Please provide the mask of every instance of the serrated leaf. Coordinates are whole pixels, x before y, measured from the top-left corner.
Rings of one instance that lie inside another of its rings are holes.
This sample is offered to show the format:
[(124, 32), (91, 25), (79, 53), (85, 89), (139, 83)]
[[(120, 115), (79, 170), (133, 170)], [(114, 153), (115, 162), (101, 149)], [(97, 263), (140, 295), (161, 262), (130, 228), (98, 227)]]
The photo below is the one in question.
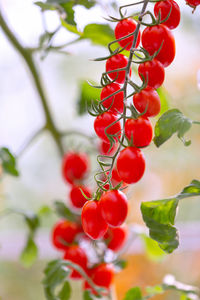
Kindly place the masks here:
[(58, 295), (58, 298), (61, 300), (69, 300), (71, 296), (71, 287), (68, 281), (66, 281), (63, 286), (61, 290)]
[(0, 148), (0, 161), (4, 172), (5, 172), (13, 176), (19, 176), (19, 173), (16, 167), (16, 160), (14, 156), (9, 150), (9, 149), (5, 147), (1, 147), (3, 148)]
[(159, 119), (156, 124), (155, 129), (155, 133), (154, 142), (157, 147), (159, 147), (170, 138), (173, 134), (177, 133), (178, 138), (179, 138), (184, 142), (185, 146), (187, 146), (192, 142), (188, 141), (185, 141), (184, 136), (187, 131), (191, 128), (192, 124), (192, 120), (191, 120), (183, 115), (178, 109), (171, 109), (164, 113)]
[(200, 182), (197, 180), (193, 180), (190, 185), (186, 187), (177, 195), (171, 198), (161, 200), (146, 202), (141, 203), (141, 210), (144, 221), (149, 229), (149, 234), (152, 239), (158, 242), (159, 245), (165, 252), (170, 253), (174, 251), (179, 245), (178, 234), (177, 229), (173, 226), (175, 221), (176, 213), (178, 204), (180, 199), (183, 199), (188, 197), (199, 196), (200, 194)]
[(43, 280), (43, 282), (45, 293), (47, 300), (57, 300), (57, 298), (54, 293), (56, 287), (60, 284), (66, 279), (70, 272), (67, 268), (63, 268), (63, 265), (62, 260), (52, 260), (54, 261), (49, 262), (44, 271), (45, 276)]
[(84, 28), (83, 37), (86, 39), (90, 39), (93, 44), (102, 45), (102, 46), (106, 46), (112, 41), (115, 39), (114, 34), (114, 32), (109, 25), (101, 24), (89, 24)]
[(30, 236), (27, 241), (26, 245), (21, 254), (21, 255), (20, 259), (22, 264), (26, 267), (29, 267), (35, 262), (36, 258), (37, 260), (38, 250), (37, 246), (34, 241)]
[(62, 217), (70, 221), (76, 221), (77, 218), (75, 214), (67, 207), (66, 206), (63, 202), (59, 201), (56, 201), (54, 204), (57, 214)]
[(129, 289), (125, 296), (123, 300), (143, 300), (141, 289), (138, 287), (133, 287), (135, 288), (131, 288), (130, 291)]

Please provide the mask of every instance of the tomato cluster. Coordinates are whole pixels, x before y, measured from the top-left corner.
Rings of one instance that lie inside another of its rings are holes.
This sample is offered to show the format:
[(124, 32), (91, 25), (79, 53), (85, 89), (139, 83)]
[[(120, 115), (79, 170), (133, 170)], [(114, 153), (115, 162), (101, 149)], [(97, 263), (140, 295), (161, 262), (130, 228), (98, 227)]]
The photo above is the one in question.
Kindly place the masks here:
[[(62, 174), (65, 181), (70, 187), (69, 197), (71, 212), (74, 217), (74, 221), (63, 219), (59, 220), (54, 226), (52, 230), (52, 243), (56, 249), (62, 252), (63, 259), (69, 261), (78, 266), (87, 274), (95, 285), (103, 288), (108, 289), (112, 283), (115, 271), (112, 263), (106, 263), (100, 260), (97, 264), (91, 263), (90, 258), (85, 250), (82, 246), (83, 241), (88, 239), (88, 236), (94, 239), (102, 238), (105, 247), (115, 252), (120, 250), (127, 239), (128, 230), (125, 224), (120, 226), (125, 218), (127, 213), (127, 201), (125, 195), (119, 191), (113, 191), (116, 197), (121, 195), (121, 205), (118, 209), (118, 213), (113, 217), (109, 219), (109, 209), (112, 210), (116, 200), (114, 197), (113, 202), (107, 203), (106, 196), (104, 194), (104, 201), (102, 197), (101, 203), (94, 200), (87, 201), (87, 198), (92, 198), (92, 194), (91, 190), (84, 182), (90, 170), (90, 164), (88, 156), (85, 153), (70, 151), (63, 157), (62, 166)], [(71, 266), (71, 271), (70, 278), (74, 280), (83, 279), (83, 289), (91, 292), (96, 295), (97, 293), (88, 283), (86, 279), (84, 279), (79, 271)], [(119, 227), (113, 228), (109, 227), (108, 223), (113, 223)], [(109, 150), (106, 143), (103, 147), (104, 151)], [(108, 222), (104, 219), (102, 215), (103, 211)], [(124, 211), (122, 216), (119, 212), (122, 208)], [(82, 210), (82, 221), (81, 223), (80, 210)]]
[[(88, 156), (84, 153), (70, 151), (64, 156), (62, 164), (62, 172), (64, 180), (70, 185), (69, 199), (76, 217), (74, 222), (66, 220), (62, 220), (55, 224), (52, 233), (52, 242), (57, 249), (64, 252), (63, 258), (80, 266), (91, 279), (95, 285), (109, 289), (114, 276), (114, 269), (113, 265), (102, 260), (94, 265), (81, 245), (81, 240), (87, 237), (93, 240), (101, 240), (107, 248), (113, 251), (119, 251), (127, 240), (128, 230), (125, 222), (128, 212), (128, 202), (126, 194), (121, 190), (131, 184), (136, 183), (142, 178), (145, 171), (145, 158), (141, 149), (150, 145), (153, 137), (153, 128), (149, 118), (158, 116), (161, 106), (157, 90), (163, 84), (165, 77), (165, 68), (171, 64), (175, 56), (175, 41), (171, 30), (177, 27), (180, 21), (180, 10), (178, 4), (173, 0), (158, 1), (154, 6), (154, 16), (157, 23), (149, 25), (141, 32), (137, 23), (130, 18), (122, 18), (117, 24), (115, 30), (116, 41), (123, 50), (131, 51), (129, 59), (119, 51), (112, 53), (106, 62), (106, 69), (107, 79), (103, 85), (100, 97), (100, 109), (94, 121), (94, 129), (100, 140), (99, 151), (103, 156), (101, 164), (101, 180), (97, 181), (98, 187), (96, 192), (92, 194), (91, 189), (83, 182), (91, 168)], [(136, 88), (131, 103), (128, 107), (127, 98), (127, 84), (130, 83), (132, 72), (130, 66), (134, 55), (133, 51), (141, 44), (141, 49), (147, 57), (139, 61), (138, 76), (143, 82), (141, 88)], [(79, 271), (72, 267), (71, 278), (76, 279), (83, 278)], [(83, 288), (89, 290), (96, 295), (96, 290), (84, 279)], [(108, 169), (103, 168), (108, 165), (104, 163), (105, 155), (113, 161)], [(131, 112), (131, 116), (127, 114), (127, 106)]]

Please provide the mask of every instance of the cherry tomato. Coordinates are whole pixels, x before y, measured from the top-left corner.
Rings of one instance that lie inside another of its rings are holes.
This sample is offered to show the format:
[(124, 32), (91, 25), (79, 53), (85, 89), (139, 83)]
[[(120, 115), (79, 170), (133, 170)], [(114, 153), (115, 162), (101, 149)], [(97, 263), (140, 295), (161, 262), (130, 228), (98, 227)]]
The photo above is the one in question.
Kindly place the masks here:
[[(67, 248), (65, 253), (64, 255), (64, 259), (67, 260), (68, 260), (78, 265), (85, 271), (87, 270), (87, 264), (88, 260), (85, 251), (77, 245), (72, 245)], [(78, 279), (82, 278), (81, 274), (77, 271), (72, 269), (73, 270), (70, 276), (73, 279)]]
[[(109, 111), (116, 114), (117, 113), (122, 113), (123, 111), (124, 105), (123, 101), (124, 97), (124, 93), (122, 91), (112, 96), (107, 99), (106, 98), (121, 89), (120, 85), (116, 83), (111, 83), (102, 89), (100, 97), (102, 102), (102, 105), (106, 108), (108, 109), (109, 107)], [(104, 100), (105, 99), (107, 100)]]
[(159, 88), (163, 83), (165, 78), (165, 70), (162, 64), (162, 63), (155, 59), (154, 59), (151, 61), (145, 62), (140, 64), (138, 70), (139, 76), (143, 81), (142, 74), (143, 76), (147, 82), (148, 86), (149, 86), (155, 89)]
[(87, 200), (84, 196), (81, 191), (82, 190), (85, 195), (89, 198), (91, 198), (92, 194), (90, 189), (88, 187), (81, 185), (74, 185), (71, 190), (70, 193), (70, 198), (72, 205), (76, 208), (82, 208), (85, 203)]
[(84, 231), (90, 238), (95, 240), (103, 237), (108, 228), (108, 226), (101, 214), (99, 203), (100, 202), (94, 201), (87, 201), (84, 205), (83, 207), (81, 216), (83, 229)]
[(114, 269), (112, 265), (111, 264), (103, 263), (93, 268), (92, 273), (92, 279), (95, 284), (101, 287), (103, 287), (109, 289), (113, 281), (114, 277)]
[(84, 153), (67, 152), (63, 158), (62, 165), (62, 173), (64, 178), (68, 183), (73, 184), (74, 182), (83, 178), (89, 170), (90, 165), (88, 156)]
[[(112, 135), (117, 135), (119, 139), (121, 135), (121, 125), (119, 121), (117, 122), (117, 118), (114, 114), (107, 112), (106, 112), (102, 114), (98, 116), (97, 116), (94, 122), (94, 127), (95, 131), (99, 138), (100, 138), (106, 142), (109, 143), (109, 140), (107, 136), (106, 137), (106, 133)], [(115, 122), (116, 122), (116, 123), (108, 128), (107, 127), (113, 123)], [(114, 138), (117, 142), (117, 137), (115, 137)]]
[[(132, 33), (136, 30), (137, 24), (136, 22), (129, 18), (126, 19), (122, 20), (117, 24), (117, 25), (115, 29), (115, 35), (116, 39), (119, 39), (124, 37)], [(129, 51), (131, 49), (134, 39), (134, 33), (132, 36), (123, 39), (118, 42), (121, 47), (124, 48)], [(141, 34), (139, 32), (135, 48), (139, 46)]]
[[(113, 71), (117, 69), (125, 68), (127, 66), (128, 60), (124, 55), (120, 54), (116, 54), (108, 59), (106, 63), (106, 72)], [(125, 71), (119, 71), (117, 72), (112, 72), (108, 74), (110, 78), (116, 82), (121, 84), (122, 83), (125, 81)], [(130, 71), (129, 76), (131, 76), (131, 68)]]
[[(173, 0), (163, 0), (165, 1), (160, 1), (155, 4), (154, 9), (154, 13), (156, 17), (158, 17), (160, 12), (161, 20), (162, 21), (168, 17), (167, 21), (166, 21), (163, 23), (161, 23), (165, 25), (170, 29), (175, 29), (179, 24), (181, 15), (179, 5)], [(170, 12), (170, 16), (169, 14)]]
[(150, 87), (146, 87), (145, 89), (138, 93), (133, 96), (133, 103), (137, 110), (141, 113), (142, 113), (146, 110), (145, 115), (144, 113), (143, 117), (153, 117), (159, 114), (161, 107), (160, 99), (158, 93), (154, 89)]
[(99, 150), (102, 155), (113, 155), (117, 149), (118, 145), (118, 143), (114, 143), (112, 147), (110, 147), (110, 143), (104, 142), (106, 141), (101, 140), (100, 143), (100, 145)]
[(66, 250), (67, 246), (65, 243), (70, 244), (73, 242), (77, 234), (81, 232), (81, 227), (76, 223), (71, 222), (66, 220), (61, 220), (63, 221), (60, 221), (54, 225), (52, 233), (52, 242), (55, 247), (60, 250)]
[(175, 50), (175, 41), (172, 32), (165, 25), (159, 24), (161, 25), (157, 25), (150, 27), (146, 27), (143, 32), (142, 35), (142, 44), (144, 48), (148, 51), (150, 55), (152, 55), (157, 51), (160, 49), (159, 53), (156, 55), (156, 59), (160, 61), (163, 65), (165, 67), (169, 66), (172, 62), (174, 60), (176, 48)]
[(128, 202), (125, 194), (122, 192), (118, 190), (111, 190), (102, 194), (99, 204), (101, 212), (102, 215), (105, 220), (109, 226), (116, 227), (120, 226), (125, 220), (127, 216), (128, 210)]
[(142, 116), (137, 119), (128, 119), (125, 124), (125, 133), (130, 142), (132, 142), (135, 147), (144, 147), (148, 146), (151, 142), (153, 135), (153, 129), (150, 120), (146, 117), (145, 117)]
[(128, 228), (126, 224), (121, 225), (123, 226), (113, 228), (109, 228), (105, 235), (104, 234), (104, 239), (107, 240), (107, 247), (113, 251), (119, 251), (124, 245), (127, 239), (128, 233)]
[(133, 147), (127, 147), (121, 151), (117, 159), (117, 169), (119, 174), (123, 181), (129, 184), (135, 183), (139, 181), (142, 177), (144, 173), (145, 169), (145, 159), (143, 154), (140, 149)]
[(199, 5), (200, 5), (200, 0), (186, 0), (186, 4), (187, 4), (192, 7), (195, 8)]

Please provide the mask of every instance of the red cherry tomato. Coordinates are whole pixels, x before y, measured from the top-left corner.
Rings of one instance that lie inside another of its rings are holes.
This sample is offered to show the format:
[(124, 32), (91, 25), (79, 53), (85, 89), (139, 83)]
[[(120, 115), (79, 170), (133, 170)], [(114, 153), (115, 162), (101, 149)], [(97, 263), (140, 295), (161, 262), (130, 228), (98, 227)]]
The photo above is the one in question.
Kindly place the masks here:
[[(109, 140), (107, 136), (106, 137), (106, 133), (112, 135), (117, 135), (119, 139), (121, 135), (121, 125), (119, 121), (117, 122), (113, 125), (108, 128), (106, 128), (117, 120), (117, 118), (114, 114), (107, 112), (106, 112), (102, 114), (98, 116), (97, 116), (94, 122), (94, 127), (95, 131), (99, 138), (100, 138), (106, 142), (109, 143)], [(115, 137), (114, 138), (117, 142), (117, 137)]]
[(199, 5), (200, 5), (200, 0), (186, 0), (186, 4), (187, 4), (192, 7), (195, 8)]
[(127, 147), (121, 151), (117, 159), (117, 169), (119, 174), (123, 181), (129, 184), (135, 183), (139, 181), (142, 177), (144, 173), (145, 169), (145, 159), (143, 154), (140, 149), (133, 147)]
[(70, 222), (65, 220), (61, 220), (63, 221), (60, 221), (54, 225), (52, 233), (52, 242), (55, 247), (60, 250), (66, 250), (67, 247), (68, 246), (63, 243), (71, 244), (74, 240), (77, 234), (81, 232), (81, 227), (76, 223)]
[(113, 155), (115, 152), (118, 146), (118, 143), (114, 143), (112, 147), (110, 147), (110, 143), (106, 143), (105, 141), (101, 140), (100, 143), (99, 150), (102, 155)]
[[(108, 98), (107, 97), (120, 90), (121, 88), (119, 84), (115, 83), (111, 83), (102, 89), (100, 97), (102, 102), (102, 105), (106, 108), (108, 109), (109, 107), (109, 111), (116, 114), (117, 113), (121, 113), (123, 112), (124, 104), (123, 102), (124, 98), (124, 94), (122, 91)], [(107, 100), (104, 100), (105, 99)]]
[(111, 190), (104, 193), (103, 194), (100, 199), (99, 205), (100, 207), (101, 213), (107, 224), (113, 227), (117, 227), (121, 225), (125, 220), (127, 216), (128, 210), (128, 202), (125, 194), (122, 192), (118, 190)]
[(109, 289), (113, 281), (114, 277), (114, 269), (112, 265), (111, 264), (103, 263), (93, 268), (92, 273), (92, 279), (95, 284), (101, 287), (103, 287)]
[(62, 173), (64, 178), (68, 183), (73, 184), (74, 182), (83, 178), (89, 170), (89, 165), (90, 167), (88, 156), (84, 153), (67, 152), (63, 158), (62, 165)]
[[(87, 270), (87, 264), (88, 260), (84, 250), (77, 245), (71, 245), (73, 246), (69, 246), (66, 250), (64, 257), (65, 260), (68, 260), (78, 265), (85, 271)], [(82, 278), (81, 274), (77, 271), (72, 269), (73, 270), (70, 276), (73, 279), (78, 279)]]
[(159, 114), (161, 107), (160, 99), (158, 93), (154, 89), (150, 87), (147, 87), (139, 93), (135, 94), (133, 97), (133, 103), (137, 110), (141, 113), (142, 113), (146, 110), (145, 115), (144, 113), (143, 117), (153, 117)]
[(109, 228), (107, 232), (104, 237), (107, 241), (107, 247), (113, 251), (119, 251), (124, 245), (127, 239), (128, 233), (128, 228), (125, 223), (122, 226), (113, 228)]
[[(179, 24), (181, 15), (179, 5), (173, 0), (163, 0), (165, 1), (160, 1), (155, 4), (154, 9), (154, 13), (156, 17), (158, 17), (160, 12), (161, 20), (162, 21), (168, 17), (167, 21), (166, 21), (163, 23), (161, 23), (165, 25), (170, 29), (175, 29)], [(170, 16), (169, 14), (170, 12)]]
[(149, 86), (155, 89), (159, 88), (163, 83), (165, 78), (165, 71), (163, 65), (158, 60), (154, 59), (151, 61), (145, 62), (140, 64), (138, 70), (139, 76), (143, 81), (142, 74), (143, 76), (147, 82), (148, 86)]
[[(115, 29), (115, 35), (116, 39), (119, 39), (124, 37), (132, 33), (136, 30), (137, 24), (136, 22), (129, 18), (126, 19), (122, 20), (117, 24), (117, 25)], [(127, 38), (125, 38), (118, 42), (121, 47), (124, 48), (129, 51), (131, 49), (134, 39), (134, 33), (133, 35)], [(139, 31), (135, 49), (137, 47), (139, 46), (140, 40), (141, 35)]]
[(153, 129), (150, 120), (147, 118), (142, 116), (137, 119), (128, 119), (125, 124), (125, 133), (130, 142), (132, 142), (135, 147), (144, 147), (148, 146), (151, 142), (153, 135)]
[[(117, 69), (125, 68), (127, 66), (128, 60), (124, 55), (120, 54), (116, 54), (108, 59), (106, 63), (106, 72), (113, 71)], [(125, 81), (125, 71), (119, 71), (117, 72), (112, 72), (108, 74), (110, 78), (116, 82), (121, 84), (122, 83)], [(130, 71), (129, 76), (131, 76), (131, 68)]]
[(89, 198), (91, 198), (92, 194), (90, 189), (89, 188), (82, 185), (78, 185), (76, 186), (74, 185), (71, 190), (70, 194), (70, 198), (72, 205), (76, 208), (82, 208), (85, 203), (87, 200), (84, 196), (81, 191), (82, 190), (85, 195)]
[(165, 67), (169, 66), (172, 62), (174, 60), (176, 48), (175, 50), (175, 41), (172, 32), (165, 25), (159, 24), (161, 25), (157, 25), (150, 27), (146, 27), (143, 32), (142, 35), (142, 44), (144, 48), (148, 51), (150, 55), (152, 55), (161, 48), (161, 49), (157, 55), (156, 54), (156, 59), (160, 61), (163, 65)]
[(90, 238), (95, 240), (103, 237), (108, 228), (108, 226), (101, 214), (99, 203), (100, 202), (94, 201), (89, 201), (85, 203), (83, 207), (81, 216), (83, 229), (84, 231)]

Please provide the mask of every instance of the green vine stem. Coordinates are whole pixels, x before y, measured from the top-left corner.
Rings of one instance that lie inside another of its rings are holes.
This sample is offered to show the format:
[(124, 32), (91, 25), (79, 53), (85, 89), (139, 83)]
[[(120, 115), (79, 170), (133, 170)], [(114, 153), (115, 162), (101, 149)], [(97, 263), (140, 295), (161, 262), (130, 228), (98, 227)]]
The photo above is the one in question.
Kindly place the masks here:
[[(109, 184), (111, 189), (113, 188), (111, 183), (112, 171), (114, 167), (116, 159), (120, 151), (125, 139), (125, 133), (124, 131), (126, 119), (127, 106), (126, 100), (131, 96), (127, 94), (127, 88), (129, 83), (130, 85), (130, 80), (129, 76), (131, 65), (133, 62), (133, 58), (135, 54), (135, 51), (138, 51), (136, 47), (137, 40), (139, 32), (142, 22), (147, 6), (150, 1), (151, 0), (143, 0), (145, 1), (137, 2), (137, 4), (139, 4), (143, 3), (143, 5), (140, 13), (138, 17), (138, 20), (136, 28), (134, 32), (135, 33), (130, 34), (125, 37), (128, 37), (134, 34), (134, 38), (132, 46), (130, 50), (130, 54), (129, 56), (127, 66), (122, 70), (125, 70), (125, 79), (124, 84), (120, 91), (123, 91), (124, 95), (124, 108), (123, 112), (119, 118), (113, 123), (108, 126), (105, 131), (106, 134), (109, 139), (109, 135), (107, 132), (108, 128), (112, 126), (115, 123), (122, 119), (123, 119), (123, 126), (122, 131), (123, 133), (121, 138), (119, 141), (119, 145), (115, 153), (112, 157), (109, 157), (101, 155), (98, 156), (97, 160), (101, 168), (102, 172), (97, 173), (95, 179), (97, 183), (98, 187), (97, 194), (98, 194), (100, 189), (104, 191), (103, 184), (104, 186), (107, 182)], [(97, 179), (97, 177), (102, 174), (106, 175), (107, 180), (105, 182), (101, 182), (103, 181)], [(106, 164), (99, 159), (103, 157), (104, 158), (108, 158), (112, 159), (110, 164), (106, 163)], [(133, 86), (137, 92), (137, 88), (142, 89), (145, 87), (145, 82), (143, 82), (142, 87)], [(106, 100), (110, 97), (115, 95), (115, 94), (119, 92), (119, 90), (111, 95), (105, 98), (102, 102)], [(128, 8), (131, 4), (129, 5), (120, 7), (119, 11), (121, 15), (121, 9), (128, 6)], [(123, 39), (124, 37), (122, 38), (114, 41), (109, 44), (109, 45)], [(104, 166), (109, 167), (108, 171), (104, 169)], [(107, 74), (108, 73), (103, 73), (103, 75)], [(132, 5), (136, 5), (136, 3), (132, 4)], [(109, 172), (108, 175), (105, 173)], [(130, 95), (136, 94), (134, 93)]]
[(46, 121), (45, 124), (44, 128), (50, 132), (56, 144), (61, 155), (63, 156), (64, 152), (64, 149), (62, 143), (61, 136), (54, 122), (51, 111), (49, 110), (48, 103), (43, 87), (41, 80), (40, 74), (37, 68), (31, 51), (24, 47), (22, 45), (14, 34), (9, 27), (6, 22), (3, 16), (0, 7), (0, 25), (3, 31), (11, 43), (14, 47), (20, 54), (23, 58), (27, 65), (31, 74), (36, 88), (39, 95), (40, 102), (43, 109)]

